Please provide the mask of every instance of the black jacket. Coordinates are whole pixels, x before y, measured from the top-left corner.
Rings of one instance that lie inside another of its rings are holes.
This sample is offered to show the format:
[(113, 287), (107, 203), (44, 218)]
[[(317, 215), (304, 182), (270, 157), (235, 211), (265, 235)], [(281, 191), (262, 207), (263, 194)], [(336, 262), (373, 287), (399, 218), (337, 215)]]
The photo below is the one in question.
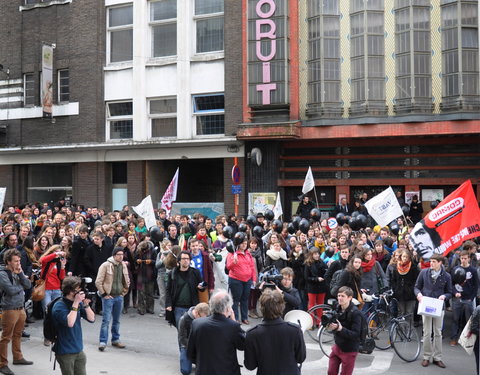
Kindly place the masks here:
[(349, 272), (345, 269), (344, 269), (341, 275), (339, 282), (340, 287), (345, 286), (350, 287), (354, 293), (353, 297), (357, 299), (358, 301), (359, 297), (358, 294), (360, 291), (360, 278), (356, 278), (351, 272)]
[(310, 213), (313, 208), (315, 208), (314, 202), (310, 201), (306, 204), (303, 203), (303, 200), (299, 205), (295, 214), (303, 218), (310, 219)]
[(85, 257), (87, 247), (91, 245), (91, 243), (87, 236), (86, 240), (81, 238), (82, 237), (77, 237), (73, 242), (72, 246), (71, 255), (71, 266), (70, 270), (74, 276), (85, 276), (86, 274), (84, 257)]
[(390, 285), (394, 293), (394, 297), (399, 301), (407, 301), (416, 300), (416, 297), (414, 293), (414, 289), (416, 281), (420, 271), (416, 265), (412, 264), (409, 272), (404, 275), (401, 275), (396, 268), (393, 269), (392, 276), (390, 281)]
[(285, 316), (289, 311), (294, 310), (301, 309), (301, 300), (299, 290), (293, 287), (289, 288), (291, 289), (286, 289), (280, 282), (279, 288), (283, 291), (283, 296), (285, 303), (285, 308), (283, 312), (283, 316)]
[[(181, 291), (178, 287), (178, 277), (182, 277), (178, 273), (180, 272), (178, 267), (172, 270), (168, 275), (167, 285), (166, 290), (166, 299), (165, 306), (175, 308), (179, 295)], [(199, 270), (191, 267), (188, 268), (187, 275), (187, 281), (190, 292), (191, 303), (190, 306), (181, 306), (184, 307), (189, 307), (194, 306), (199, 303), (198, 292), (197, 285), (203, 281)]]
[(196, 365), (196, 375), (239, 375), (241, 374), (237, 356), (237, 350), (245, 350), (245, 333), (241, 328), (240, 324), (220, 314), (215, 313), (208, 317), (195, 319), (192, 324), (192, 329), (188, 343), (187, 354), (188, 358)]
[(342, 326), (342, 331), (334, 331), (334, 336), (335, 344), (344, 352), (358, 352), (359, 348), (362, 319), (361, 313), (355, 305), (351, 301), (350, 304), (345, 311), (342, 312), (340, 305), (336, 308), (340, 315), (338, 319)]
[(306, 357), (306, 348), (302, 331), (298, 325), (284, 321), (279, 318), (274, 320), (263, 320), (262, 323), (249, 330), (246, 335), (244, 364), (247, 369), (252, 370), (258, 367), (257, 375), (291, 375), (300, 374), (299, 364), (303, 363)]
[(99, 267), (112, 255), (112, 251), (104, 245), (103, 244), (101, 248), (93, 243), (87, 247), (84, 256), (85, 267), (86, 275), (90, 276), (95, 279), (98, 272)]
[(306, 282), (305, 279), (304, 264), (305, 258), (303, 252), (298, 256), (297, 260), (292, 256), (289, 260), (288, 265), (293, 269), (295, 277), (294, 276), (293, 283), (294, 287), (298, 289), (299, 290), (305, 290), (305, 286)]
[(184, 313), (182, 317), (180, 318), (178, 328), (178, 340), (180, 348), (187, 348), (189, 336), (190, 336), (192, 323), (195, 318), (194, 319), (193, 312), (194, 306), (192, 306), (188, 311)]
[(327, 293), (327, 282), (324, 280), (319, 282), (318, 278), (321, 277), (325, 279), (325, 275), (327, 270), (327, 265), (321, 260), (316, 261), (310, 265), (305, 264), (305, 269), (306, 289), (307, 293), (312, 293), (316, 294), (321, 293)]

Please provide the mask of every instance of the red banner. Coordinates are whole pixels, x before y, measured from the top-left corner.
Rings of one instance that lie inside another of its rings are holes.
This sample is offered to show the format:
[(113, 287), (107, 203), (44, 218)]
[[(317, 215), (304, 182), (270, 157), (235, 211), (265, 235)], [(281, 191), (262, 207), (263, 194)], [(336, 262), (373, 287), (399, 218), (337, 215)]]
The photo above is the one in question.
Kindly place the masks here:
[(416, 251), (421, 255), (424, 260), (428, 260), (433, 253), (437, 253), (446, 255), (452, 250), (461, 246), (464, 241), (480, 236), (480, 210), (470, 180), (468, 180), (452, 193), (445, 198), (439, 205), (425, 216), (423, 220), (416, 224), (411, 234), (411, 241)]

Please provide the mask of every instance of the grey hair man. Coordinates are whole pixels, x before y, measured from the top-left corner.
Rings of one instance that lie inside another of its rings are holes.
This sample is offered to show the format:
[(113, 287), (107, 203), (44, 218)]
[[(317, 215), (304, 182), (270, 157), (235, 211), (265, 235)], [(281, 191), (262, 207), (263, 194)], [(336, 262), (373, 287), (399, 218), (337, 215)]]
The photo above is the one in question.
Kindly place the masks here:
[[(233, 303), (231, 296), (225, 291), (221, 291), (214, 294), (210, 300), (210, 306), (211, 316), (197, 319), (192, 322), (192, 329), (188, 344), (187, 351), (188, 358), (196, 365), (196, 375), (240, 375), (240, 367), (237, 356), (237, 350), (244, 350), (245, 346), (245, 332), (241, 329), (240, 324), (236, 322), (232, 307)], [(216, 350), (212, 352), (211, 347), (212, 342), (216, 342)]]

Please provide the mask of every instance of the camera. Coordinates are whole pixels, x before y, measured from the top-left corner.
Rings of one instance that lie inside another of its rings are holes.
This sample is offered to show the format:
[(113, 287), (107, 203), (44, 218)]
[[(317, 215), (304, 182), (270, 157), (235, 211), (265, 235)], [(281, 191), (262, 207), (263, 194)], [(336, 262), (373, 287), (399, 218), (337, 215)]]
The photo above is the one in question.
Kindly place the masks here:
[(259, 275), (259, 280), (260, 282), (264, 282), (264, 287), (268, 287), (275, 288), (275, 286), (279, 284), (283, 278), (283, 275), (280, 274), (277, 268), (273, 265), (265, 268)]
[(89, 295), (93, 295), (97, 292), (93, 291), (91, 291), (87, 286), (93, 282), (92, 278), (88, 277), (82, 277), (81, 286), (80, 284), (81, 292), (82, 290), (85, 294), (85, 295), (87, 299)]
[(336, 323), (338, 319), (340, 314), (336, 311), (335, 310), (331, 310), (329, 311), (325, 311), (322, 316), (321, 319), (321, 323), (323, 327), (327, 327), (329, 324)]
[(199, 284), (201, 288), (206, 288), (208, 285), (209, 284), (205, 281), (203, 281)]

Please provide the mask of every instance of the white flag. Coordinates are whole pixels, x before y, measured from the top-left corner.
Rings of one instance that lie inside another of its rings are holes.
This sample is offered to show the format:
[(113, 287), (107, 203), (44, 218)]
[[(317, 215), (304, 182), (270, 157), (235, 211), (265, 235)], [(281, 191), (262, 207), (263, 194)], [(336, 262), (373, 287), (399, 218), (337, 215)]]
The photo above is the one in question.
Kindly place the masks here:
[(404, 215), (393, 190), (390, 186), (389, 188), (372, 198), (365, 203), (365, 207), (367, 208), (368, 212), (372, 217), (379, 225), (383, 227), (388, 225), (392, 221), (397, 218)]
[(0, 188), (0, 213), (2, 213), (3, 207), (4, 202), (6, 193), (6, 188), (4, 187), (5, 188)]
[(282, 207), (281, 205), (280, 194), (281, 193), (277, 192), (277, 197), (274, 208), (273, 209), (274, 215), (274, 219), (278, 219), (283, 213)]
[(168, 215), (169, 215), (172, 208), (172, 205), (174, 201), (176, 201), (178, 182), (179, 168), (177, 168), (176, 172), (165, 193), (161, 201), (161, 207), (166, 210), (167, 214)]
[(138, 206), (132, 206), (132, 209), (141, 217), (145, 220), (145, 224), (148, 229), (149, 229), (154, 226), (156, 226), (156, 222), (152, 201), (151, 197), (150, 195), (145, 198), (142, 201)]
[(311, 167), (309, 167), (306, 175), (302, 190), (302, 193), (305, 194), (314, 189), (315, 185), (315, 184), (312, 172)]

